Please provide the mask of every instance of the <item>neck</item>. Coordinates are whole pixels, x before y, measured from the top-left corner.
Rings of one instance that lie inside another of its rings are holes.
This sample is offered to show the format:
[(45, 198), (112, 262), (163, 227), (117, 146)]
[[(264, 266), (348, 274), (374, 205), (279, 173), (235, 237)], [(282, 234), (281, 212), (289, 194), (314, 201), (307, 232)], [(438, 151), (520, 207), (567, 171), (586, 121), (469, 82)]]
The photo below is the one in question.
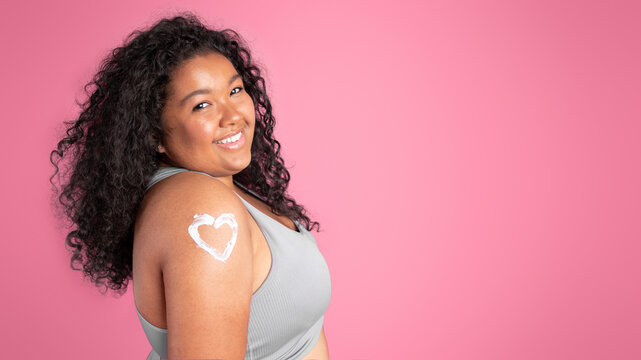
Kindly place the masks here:
[(233, 181), (233, 177), (231, 176), (226, 176), (222, 177), (214, 177), (217, 179), (227, 186), (231, 189), (235, 191), (235, 187)]

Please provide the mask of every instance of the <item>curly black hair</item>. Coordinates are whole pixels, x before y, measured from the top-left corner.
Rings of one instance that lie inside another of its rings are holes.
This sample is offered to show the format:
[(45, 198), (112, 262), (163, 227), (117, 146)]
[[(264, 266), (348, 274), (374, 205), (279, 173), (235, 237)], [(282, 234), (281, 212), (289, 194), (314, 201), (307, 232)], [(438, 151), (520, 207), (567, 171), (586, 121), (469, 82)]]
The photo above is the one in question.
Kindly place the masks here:
[[(85, 87), (87, 101), (79, 103), (81, 110), (77, 120), (65, 121), (66, 134), (49, 156), (55, 170), (50, 179), (58, 205), (74, 229), (66, 235), (66, 247), (72, 252), (70, 268), (81, 271), (96, 285), (124, 294), (132, 274), (133, 232), (136, 213), (145, 192), (146, 185), (165, 157), (155, 150), (163, 134), (160, 120), (166, 97), (166, 90), (173, 70), (184, 61), (195, 56), (215, 52), (227, 57), (241, 76), (246, 90), (255, 104), (256, 121), (251, 153), (251, 165), (232, 177), (235, 183), (258, 194), (276, 213), (296, 219), (310, 231), (315, 227), (319, 231), (319, 222), (309, 220), (305, 209), (285, 193), (291, 177), (280, 154), (280, 143), (273, 137), (274, 119), (271, 105), (259, 68), (251, 59), (250, 53), (240, 35), (232, 29), (215, 30), (208, 28), (193, 14), (185, 13), (180, 16), (162, 19), (146, 30), (136, 30), (129, 35), (122, 46), (116, 48), (102, 61), (99, 71)], [(57, 176), (59, 187), (52, 181)]]

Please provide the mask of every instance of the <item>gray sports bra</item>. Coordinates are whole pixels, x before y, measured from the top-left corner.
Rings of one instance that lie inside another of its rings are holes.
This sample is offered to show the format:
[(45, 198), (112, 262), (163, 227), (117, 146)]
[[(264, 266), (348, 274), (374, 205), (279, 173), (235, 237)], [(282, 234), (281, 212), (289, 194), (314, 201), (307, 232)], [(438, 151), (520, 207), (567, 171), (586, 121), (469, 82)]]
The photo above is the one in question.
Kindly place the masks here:
[[(325, 261), (318, 249), (314, 237), (301, 224), (294, 220), (298, 233), (263, 213), (239, 196), (241, 200), (264, 234), (272, 256), (272, 265), (267, 277), (251, 298), (246, 354), (245, 360), (267, 359), (271, 360), (300, 359), (312, 350), (318, 340), (323, 324), (325, 312), (329, 305), (331, 293), (331, 286), (329, 270)], [(167, 330), (154, 326), (145, 319), (136, 308), (143, 329), (152, 347), (147, 360), (167, 359)], [(172, 175), (185, 171), (194, 171), (176, 167), (160, 167), (153, 175), (147, 186), (147, 191), (156, 183)]]

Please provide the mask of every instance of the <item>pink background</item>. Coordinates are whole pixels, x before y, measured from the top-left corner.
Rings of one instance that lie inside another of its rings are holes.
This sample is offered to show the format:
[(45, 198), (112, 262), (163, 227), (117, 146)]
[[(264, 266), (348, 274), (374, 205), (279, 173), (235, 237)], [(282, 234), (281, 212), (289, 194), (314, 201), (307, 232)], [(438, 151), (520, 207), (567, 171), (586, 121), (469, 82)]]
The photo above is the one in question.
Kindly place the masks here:
[(312, 1), (201, 1), (3, 1), (1, 26), (2, 184), (2, 191), (0, 336), (3, 359), (144, 359), (150, 349), (135, 312), (131, 288), (124, 297), (104, 296), (69, 268), (63, 232), (49, 207), (49, 153), (59, 138), (62, 122), (78, 114), (74, 101), (97, 68), (98, 62), (133, 30), (179, 10), (195, 10), (213, 26), (235, 28), (247, 39), (256, 58), (264, 65), (278, 125), (276, 131), (292, 174), (291, 192), (320, 221), (323, 231), (315, 235), (332, 273), (332, 298), (324, 323), (332, 359), (641, 359), (641, 19), (641, 7), (633, 1), (466, 1)]

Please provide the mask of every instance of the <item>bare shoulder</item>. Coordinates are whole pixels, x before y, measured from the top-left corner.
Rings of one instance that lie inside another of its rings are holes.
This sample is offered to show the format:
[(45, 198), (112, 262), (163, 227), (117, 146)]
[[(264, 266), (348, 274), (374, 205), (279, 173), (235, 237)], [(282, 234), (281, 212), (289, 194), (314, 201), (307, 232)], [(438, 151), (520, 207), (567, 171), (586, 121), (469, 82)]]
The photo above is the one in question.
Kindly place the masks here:
[(184, 231), (190, 224), (198, 211), (207, 213), (230, 212), (234, 214), (234, 219), (242, 226), (246, 226), (248, 222), (247, 213), (244, 206), (236, 194), (219, 180), (203, 174), (185, 171), (171, 176), (154, 185), (145, 196), (141, 204), (136, 217), (136, 230), (137, 238), (147, 242), (153, 241), (153, 244), (145, 244), (144, 249), (155, 252), (155, 259), (162, 265), (166, 259), (165, 255), (173, 250), (175, 245), (176, 234)]
[(151, 189), (141, 216), (142, 223), (146, 218), (148, 231), (153, 233), (154, 246), (158, 252), (164, 285), (168, 334), (168, 349), (170, 357), (207, 358), (235, 358), (244, 356), (252, 290), (252, 250), (248, 217), (245, 207), (234, 192), (218, 180), (202, 174), (191, 172), (184, 172), (172, 176), (158, 183)]

